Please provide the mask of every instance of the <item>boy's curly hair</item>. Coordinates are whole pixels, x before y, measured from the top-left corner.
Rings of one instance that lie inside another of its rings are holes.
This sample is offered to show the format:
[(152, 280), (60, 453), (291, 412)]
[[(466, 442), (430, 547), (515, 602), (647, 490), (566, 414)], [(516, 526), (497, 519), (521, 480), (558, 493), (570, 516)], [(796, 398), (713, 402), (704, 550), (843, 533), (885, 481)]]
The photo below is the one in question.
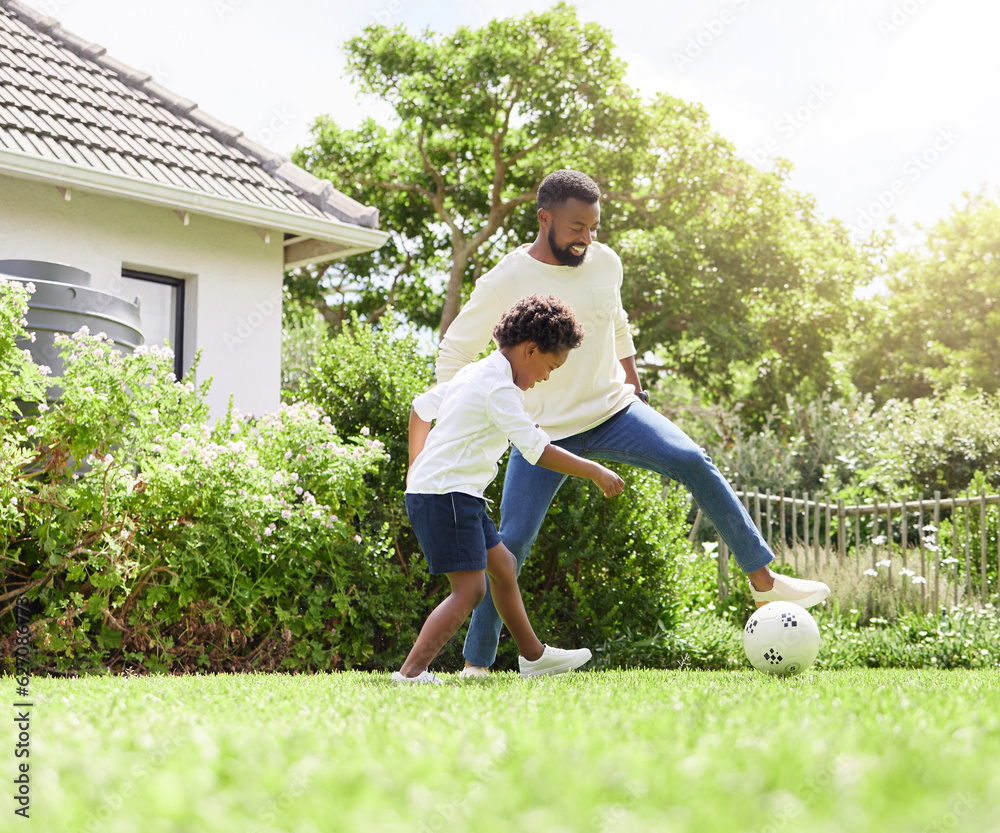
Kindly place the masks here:
[(500, 348), (510, 347), (526, 341), (534, 342), (542, 352), (553, 353), (574, 349), (580, 345), (584, 336), (584, 329), (577, 320), (572, 309), (569, 305), (552, 295), (546, 296), (535, 294), (520, 300), (504, 314), (492, 333)]

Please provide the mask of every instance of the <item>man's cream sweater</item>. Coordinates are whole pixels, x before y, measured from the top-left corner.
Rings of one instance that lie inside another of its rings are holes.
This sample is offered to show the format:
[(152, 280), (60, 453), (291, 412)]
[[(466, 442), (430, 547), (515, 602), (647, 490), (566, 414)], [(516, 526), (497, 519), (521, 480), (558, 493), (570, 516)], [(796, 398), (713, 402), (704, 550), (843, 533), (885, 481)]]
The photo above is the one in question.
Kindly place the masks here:
[(491, 342), (493, 329), (503, 314), (519, 299), (533, 294), (553, 295), (571, 305), (586, 334), (580, 347), (571, 351), (565, 364), (551, 374), (549, 380), (526, 392), (527, 412), (553, 440), (577, 434), (605, 421), (637, 399), (632, 385), (626, 383), (620, 360), (635, 355), (627, 314), (621, 304), (622, 264), (614, 250), (594, 241), (589, 247), (584, 262), (578, 267), (548, 265), (530, 256), (525, 245), (511, 252), (478, 281), (471, 296), (442, 339), (436, 366), (437, 382), (449, 381), (461, 367), (475, 361)]

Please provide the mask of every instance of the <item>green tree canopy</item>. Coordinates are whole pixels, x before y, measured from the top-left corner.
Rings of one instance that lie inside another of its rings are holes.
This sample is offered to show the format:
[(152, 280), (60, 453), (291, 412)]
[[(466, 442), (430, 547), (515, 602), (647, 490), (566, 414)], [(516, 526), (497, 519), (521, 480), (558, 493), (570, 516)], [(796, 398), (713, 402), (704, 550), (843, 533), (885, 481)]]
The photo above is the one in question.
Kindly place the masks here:
[(788, 165), (763, 172), (741, 159), (732, 145), (713, 130), (704, 109), (663, 93), (647, 100), (624, 84), (625, 64), (616, 55), (609, 31), (579, 20), (574, 8), (561, 4), (548, 11), (488, 23), (480, 29), (461, 28), (445, 36), (373, 26), (347, 44), (348, 70), (362, 92), (389, 103), (396, 114), (388, 127), (369, 119), (356, 129), (344, 129), (327, 116), (314, 123), (313, 144), (297, 152), (295, 161), (380, 210), (392, 240), (379, 251), (340, 262), (321, 273), (305, 270), (289, 278), (292, 295), (317, 305), (335, 326), (352, 307), (372, 322), (390, 306), (409, 321), (445, 332), (477, 278), (514, 245), (532, 240), (537, 231), (534, 196), (543, 177), (553, 170), (570, 166), (589, 172), (605, 191), (601, 238), (621, 253), (625, 269), (625, 303), (635, 325), (640, 352), (657, 351), (662, 369), (682, 376), (717, 397), (745, 396), (760, 413), (807, 379), (819, 390), (829, 383), (829, 333), (850, 328), (850, 298), (871, 272), (840, 226), (817, 219), (811, 201), (787, 187)]
[(888, 261), (887, 294), (874, 306), (875, 322), (865, 343), (854, 352), (853, 379), (860, 390), (874, 394), (879, 402), (894, 398), (916, 399), (959, 386), (993, 393), (1000, 389), (1000, 204), (986, 193), (966, 197), (966, 202), (926, 232), (926, 239), (919, 246), (893, 254)]
[[(450, 35), (413, 36), (401, 28), (372, 27), (346, 44), (348, 71), (363, 92), (390, 103), (398, 120), (388, 129), (369, 119), (357, 130), (340, 129), (328, 116), (318, 119), (313, 130), (315, 144), (296, 153), (296, 161), (314, 173), (354, 187), (355, 197), (380, 206), (383, 222), (393, 233), (392, 243), (373, 255), (338, 266), (336, 280), (368, 268), (377, 271), (382, 281), (362, 291), (370, 308), (378, 310), (378, 300), (398, 306), (419, 323), (432, 323), (444, 332), (461, 307), (463, 289), (494, 262), (505, 232), (521, 231), (540, 182), (549, 171), (583, 159), (582, 151), (589, 142), (616, 134), (618, 102), (632, 95), (622, 81), (626, 65), (615, 56), (610, 34), (595, 24), (579, 22), (572, 7), (560, 4), (550, 11), (491, 22), (476, 31), (463, 26)], [(443, 291), (433, 279), (443, 272), (448, 274)]]

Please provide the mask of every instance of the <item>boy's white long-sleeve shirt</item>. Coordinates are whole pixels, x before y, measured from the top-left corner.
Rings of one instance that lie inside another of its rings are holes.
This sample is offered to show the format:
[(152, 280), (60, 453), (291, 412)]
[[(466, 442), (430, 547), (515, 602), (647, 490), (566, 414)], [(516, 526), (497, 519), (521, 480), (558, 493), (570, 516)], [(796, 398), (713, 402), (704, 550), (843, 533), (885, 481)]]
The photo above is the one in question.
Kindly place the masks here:
[(597, 426), (635, 400), (634, 387), (626, 382), (620, 360), (635, 355), (627, 315), (621, 303), (622, 265), (615, 251), (595, 241), (589, 246), (584, 262), (578, 267), (549, 265), (530, 256), (525, 245), (511, 252), (478, 281), (471, 296), (442, 339), (436, 365), (437, 382), (449, 381), (462, 367), (474, 361), (491, 341), (493, 329), (503, 314), (520, 299), (533, 294), (554, 295), (572, 307), (586, 334), (580, 347), (570, 351), (567, 361), (544, 382), (525, 393), (527, 412), (554, 441)]

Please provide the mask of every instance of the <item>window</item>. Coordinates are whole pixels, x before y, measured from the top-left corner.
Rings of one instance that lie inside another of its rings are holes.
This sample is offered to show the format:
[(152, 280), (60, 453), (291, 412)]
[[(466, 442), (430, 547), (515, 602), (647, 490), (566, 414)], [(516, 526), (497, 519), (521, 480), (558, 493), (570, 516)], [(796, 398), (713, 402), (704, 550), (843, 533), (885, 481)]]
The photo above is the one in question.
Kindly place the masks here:
[(118, 294), (130, 300), (137, 296), (140, 304), (140, 318), (146, 346), (164, 346), (168, 341), (174, 353), (174, 373), (180, 379), (184, 368), (183, 357), (184, 319), (184, 283), (183, 279), (155, 275), (127, 269), (122, 269), (122, 291)]

